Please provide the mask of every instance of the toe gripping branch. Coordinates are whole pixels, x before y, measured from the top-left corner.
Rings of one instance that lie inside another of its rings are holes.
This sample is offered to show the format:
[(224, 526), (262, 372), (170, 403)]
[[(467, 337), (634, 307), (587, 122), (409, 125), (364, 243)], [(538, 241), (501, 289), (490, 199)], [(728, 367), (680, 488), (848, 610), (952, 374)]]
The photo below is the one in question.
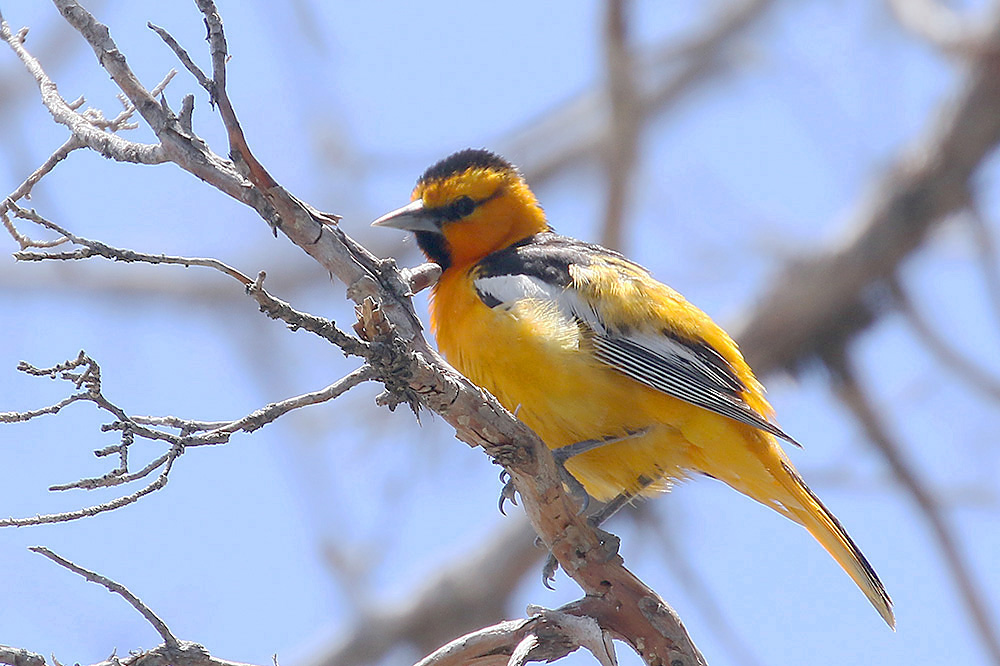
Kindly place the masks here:
[[(578, 442), (552, 450), (553, 457), (565, 486), (580, 505), (578, 514), (587, 513), (591, 508), (591, 498), (582, 483), (571, 474), (566, 466), (566, 462), (577, 455), (605, 446), (639, 437), (648, 432), (648, 427), (619, 436), (610, 436)], [(601, 529), (600, 526), (627, 505), (633, 502), (638, 493), (623, 492), (609, 501), (602, 504), (589, 513), (587, 519), (589, 523), (598, 533), (608, 558), (617, 555), (620, 541), (617, 536)], [(508, 501), (517, 506), (516, 489), (508, 472), (504, 469), (500, 474), (500, 480), (503, 485), (498, 503), (499, 511), (506, 516), (504, 504)], [(554, 589), (552, 583), (559, 565), (558, 561), (550, 552), (542, 569), (542, 581), (545, 588)], [(652, 484), (653, 480), (642, 477), (640, 491)]]

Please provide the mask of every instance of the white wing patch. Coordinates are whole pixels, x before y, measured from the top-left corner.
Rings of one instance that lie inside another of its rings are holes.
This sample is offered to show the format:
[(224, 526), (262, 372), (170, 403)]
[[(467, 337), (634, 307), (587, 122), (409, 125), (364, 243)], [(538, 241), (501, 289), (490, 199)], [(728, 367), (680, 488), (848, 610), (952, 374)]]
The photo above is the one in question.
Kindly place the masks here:
[(734, 375), (726, 360), (709, 347), (701, 349), (664, 334), (617, 330), (606, 325), (597, 312), (572, 288), (549, 283), (536, 276), (521, 274), (476, 277), (474, 284), (481, 298), (487, 305), (509, 309), (517, 302), (526, 299), (538, 300), (551, 304), (569, 320), (576, 321), (590, 329), (595, 358), (631, 378), (678, 399), (765, 431), (794, 444), (798, 443), (747, 405), (741, 397), (744, 386)]
[(517, 275), (504, 275), (475, 278), (474, 285), (481, 296), (485, 295), (505, 305), (509, 306), (519, 300), (528, 298), (559, 302), (559, 292), (564, 290), (556, 285), (549, 284), (534, 276), (521, 274)]
[(480, 296), (487, 304), (493, 303), (492, 307), (510, 308), (518, 301), (526, 299), (545, 301), (555, 306), (559, 312), (569, 319), (578, 319), (596, 331), (604, 331), (604, 326), (597, 314), (579, 295), (574, 289), (546, 282), (539, 277), (521, 274), (475, 278), (474, 285)]

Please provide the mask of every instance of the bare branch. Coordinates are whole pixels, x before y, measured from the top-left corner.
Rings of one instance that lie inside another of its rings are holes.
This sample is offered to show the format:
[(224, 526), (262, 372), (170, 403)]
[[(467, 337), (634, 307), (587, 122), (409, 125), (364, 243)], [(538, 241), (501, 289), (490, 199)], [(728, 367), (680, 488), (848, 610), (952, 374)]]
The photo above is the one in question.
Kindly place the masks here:
[[(38, 546), (29, 549), (51, 560), (91, 582), (101, 585), (109, 591), (122, 597), (146, 619), (160, 635), (165, 643), (151, 650), (130, 652), (128, 656), (120, 658), (114, 653), (106, 660), (93, 666), (252, 666), (211, 656), (204, 647), (195, 643), (176, 639), (166, 624), (134, 594), (124, 586), (106, 577), (81, 567), (44, 547)], [(43, 656), (22, 649), (0, 645), (0, 663), (9, 666), (47, 666)], [(53, 657), (54, 666), (60, 666), (59, 662)]]
[(46, 666), (45, 658), (39, 654), (33, 653), (23, 649), (0, 645), (0, 664), (5, 664), (8, 666)]
[(415, 666), (464, 666), (469, 663), (478, 666), (499, 666), (507, 663), (514, 651), (511, 645), (532, 636), (524, 636), (524, 628), (530, 622), (529, 618), (502, 622), (465, 635), (443, 646), (418, 662)]
[(104, 243), (77, 236), (55, 223), (44, 218), (32, 210), (22, 208), (8, 199), (7, 206), (20, 218), (29, 220), (58, 233), (68, 241), (83, 247), (71, 252), (33, 252), (24, 250), (14, 253), (15, 259), (22, 261), (66, 260), (79, 260), (97, 256), (116, 261), (182, 265), (186, 267), (197, 266), (213, 268), (237, 280), (246, 286), (252, 285), (254, 281), (239, 271), (216, 259), (210, 258), (192, 258), (150, 254), (112, 247)]
[(179, 643), (164, 622), (147, 606), (143, 602), (124, 586), (97, 573), (86, 569), (41, 546), (29, 547), (31, 551), (42, 555), (91, 582), (101, 585), (111, 592), (117, 594), (123, 598), (145, 618), (161, 636), (168, 650), (174, 650), (179, 647)]
[(508, 621), (478, 630), (450, 642), (418, 662), (415, 666), (459, 666), (464, 664), (521, 666), (530, 661), (554, 661), (582, 647), (588, 649), (602, 666), (618, 666), (612, 641), (593, 618), (579, 614), (578, 604), (570, 604), (556, 611), (529, 606), (530, 619)]
[[(850, 231), (838, 245), (829, 250), (802, 257), (774, 278), (761, 296), (749, 320), (734, 334), (751, 365), (761, 374), (788, 368), (818, 355), (870, 324), (874, 314), (865, 297), (871, 286), (895, 274), (901, 261), (915, 251), (927, 236), (949, 214), (968, 206), (971, 177), (1000, 140), (1000, 78), (996, 74), (1000, 61), (1000, 50), (988, 50), (970, 65), (957, 97), (946, 105), (920, 141), (909, 148), (858, 207), (849, 226)], [(992, 47), (1000, 47), (1000, 18), (991, 23)]]
[(166, 485), (174, 461), (184, 450), (179, 448), (172, 450), (160, 475), (150, 484), (131, 494), (100, 504), (87, 507), (77, 510), (52, 514), (38, 515), (32, 517), (0, 519), (0, 527), (21, 527), (72, 521), (100, 514), (109, 511), (115, 510), (131, 504), (151, 493), (161, 489)]
[[(121, 443), (94, 452), (99, 457), (117, 453), (120, 459), (119, 467), (99, 476), (51, 486), (51, 491), (113, 487), (144, 479), (160, 468), (160, 474), (145, 487), (107, 502), (72, 511), (21, 518), (0, 519), (0, 527), (17, 527), (71, 521), (124, 507), (166, 486), (174, 462), (190, 447), (224, 444), (237, 432), (252, 432), (293, 410), (335, 399), (351, 388), (375, 377), (374, 369), (366, 365), (323, 389), (270, 404), (237, 420), (217, 423), (186, 421), (172, 417), (131, 417), (104, 396), (101, 389), (100, 366), (82, 350), (77, 358), (48, 368), (38, 368), (22, 362), (18, 369), (30, 375), (57, 378), (72, 382), (80, 391), (49, 407), (23, 412), (0, 413), (0, 423), (22, 422), (44, 415), (56, 413), (73, 402), (87, 401), (112, 414), (116, 420), (102, 427), (103, 431), (121, 431)], [(167, 451), (134, 473), (129, 470), (127, 452), (136, 437), (169, 443)], [(179, 433), (163, 431), (160, 427), (179, 429)]]
[[(91, 490), (104, 487), (112, 487), (129, 483), (144, 478), (157, 469), (171, 462), (172, 457), (176, 457), (172, 449), (152, 461), (136, 472), (128, 473), (127, 456), (128, 447), (133, 443), (129, 441), (110, 447), (121, 455), (122, 462), (119, 468), (114, 469), (99, 477), (86, 478), (73, 482), (62, 484), (57, 484), (49, 487), (49, 491), (63, 491), (73, 489)], [(108, 449), (103, 449), (94, 453), (98, 456)], [(131, 440), (132, 433), (127, 430), (125, 434)]]
[(163, 40), (173, 51), (182, 64), (197, 80), (200, 85), (212, 96), (214, 101), (213, 83), (193, 61), (187, 51), (181, 47), (179, 43), (163, 28), (149, 22), (146, 26), (158, 34)]
[(67, 158), (72, 151), (87, 146), (75, 133), (58, 149), (15, 190), (11, 193), (0, 207), (0, 216), (3, 220), (5, 227), (22, 249), (30, 247), (42, 248), (55, 246), (65, 242), (64, 237), (53, 241), (42, 242), (34, 241), (20, 234), (9, 220), (7, 213), (13, 203), (30, 195), (32, 188), (45, 176), (53, 170), (58, 163)]
[(306, 330), (329, 341), (340, 348), (345, 354), (368, 358), (371, 350), (366, 343), (341, 331), (333, 321), (293, 309), (290, 304), (273, 296), (263, 289), (263, 284), (266, 274), (261, 270), (252, 285), (248, 286), (247, 293), (259, 304), (261, 312), (274, 319), (279, 319), (285, 322), (291, 330)]
[(44, 71), (40, 64), (23, 46), (26, 30), (12, 33), (6, 21), (0, 18), (0, 37), (8, 43), (37, 82), (43, 102), (52, 115), (55, 121), (67, 127), (82, 142), (106, 157), (120, 161), (133, 162), (148, 164), (160, 164), (168, 159), (158, 144), (145, 144), (129, 141), (113, 133), (108, 133), (97, 127), (84, 116), (73, 109), (59, 94), (56, 86)]
[(896, 478), (913, 500), (929, 526), (979, 635), (993, 662), (1000, 663), (1000, 643), (981, 593), (982, 587), (975, 581), (958, 541), (941, 508), (884, 424), (858, 379), (850, 360), (843, 354), (831, 354), (823, 358), (833, 375), (838, 396), (854, 415), (870, 440), (888, 463)]
[(371, 366), (365, 365), (323, 389), (270, 404), (236, 421), (189, 438), (189, 446), (197, 445), (202, 442), (210, 443), (219, 438), (228, 436), (239, 431), (250, 433), (277, 419), (292, 410), (333, 400), (357, 385), (375, 378), (375, 371)]
[(169, 160), (232, 197), (252, 207), (274, 227), (275, 221), (273, 208), (255, 188), (249, 187), (247, 181), (236, 169), (233, 163), (212, 152), (203, 142), (186, 131), (179, 120), (158, 102), (153, 94), (144, 88), (132, 71), (114, 42), (107, 27), (99, 22), (75, 0), (53, 0), (63, 16), (89, 43), (101, 64), (142, 116), (161, 142), (157, 149), (162, 151), (165, 161)]

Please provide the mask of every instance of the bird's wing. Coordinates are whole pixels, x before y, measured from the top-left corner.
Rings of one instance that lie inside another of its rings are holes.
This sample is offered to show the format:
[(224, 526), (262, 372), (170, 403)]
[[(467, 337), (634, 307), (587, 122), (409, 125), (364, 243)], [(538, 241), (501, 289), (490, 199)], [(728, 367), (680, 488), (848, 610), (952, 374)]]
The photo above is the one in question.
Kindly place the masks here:
[[(557, 308), (559, 312), (582, 327), (595, 358), (627, 376), (668, 395), (767, 432), (793, 444), (799, 444), (748, 403), (746, 396), (761, 390), (730, 339), (702, 313), (669, 288), (653, 280), (644, 269), (604, 249), (548, 233), (546, 238), (511, 248), (488, 258), (479, 266), (473, 280), (479, 297), (487, 306), (508, 308), (525, 298), (542, 301)], [(722, 337), (744, 370), (742, 374), (712, 342), (710, 337), (699, 336), (699, 329)]]

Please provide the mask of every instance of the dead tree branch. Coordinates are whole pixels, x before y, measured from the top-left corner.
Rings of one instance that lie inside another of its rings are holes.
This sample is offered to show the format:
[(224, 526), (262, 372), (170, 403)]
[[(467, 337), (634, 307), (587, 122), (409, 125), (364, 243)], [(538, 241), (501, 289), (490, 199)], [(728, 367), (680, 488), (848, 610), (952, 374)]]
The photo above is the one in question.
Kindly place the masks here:
[(744, 325), (734, 333), (750, 363), (761, 374), (794, 367), (801, 362), (821, 355), (825, 346), (836, 345), (870, 325), (874, 313), (868, 297), (870, 289), (895, 273), (900, 265), (948, 215), (968, 206), (973, 175), (1000, 140), (1000, 75), (1000, 18), (991, 23), (991, 48), (971, 60), (957, 95), (937, 115), (937, 120), (916, 143), (887, 172), (860, 205), (848, 225), (849, 234), (834, 248), (797, 259), (771, 281)]
[(391, 603), (362, 612), (348, 631), (334, 643), (306, 662), (307, 666), (354, 666), (376, 663), (389, 651), (404, 643), (420, 654), (429, 653), (454, 638), (456, 634), (467, 632), (495, 623), (507, 613), (511, 594), (525, 574), (538, 565), (543, 551), (534, 545), (535, 532), (526, 521), (512, 520), (486, 543), (456, 559), (452, 565), (443, 567), (440, 573)]
[(984, 16), (964, 16), (958, 11), (937, 0), (888, 0), (888, 4), (896, 18), (903, 27), (926, 41), (948, 53), (959, 55), (966, 55), (997, 48), (990, 44), (990, 19)]
[(126, 140), (116, 134), (107, 132), (74, 108), (61, 97), (55, 84), (44, 71), (39, 63), (24, 47), (24, 41), (27, 34), (27, 28), (13, 33), (0, 14), (0, 38), (7, 42), (37, 82), (43, 102), (52, 114), (54, 120), (68, 128), (79, 142), (108, 158), (120, 161), (148, 164), (161, 164), (169, 159), (162, 152), (158, 144), (142, 144)]
[[(119, 658), (114, 653), (106, 660), (93, 666), (252, 666), (247, 664), (215, 658), (201, 645), (177, 639), (164, 621), (125, 586), (102, 575), (84, 568), (43, 547), (39, 546), (30, 549), (88, 580), (104, 587), (110, 592), (120, 596), (145, 618), (163, 639), (163, 644), (151, 650), (130, 652), (127, 657)], [(40, 655), (21, 649), (0, 645), (0, 663), (9, 666), (46, 666), (46, 659)], [(60, 666), (59, 662), (53, 657), (53, 666)]]
[(122, 597), (146, 619), (161, 636), (166, 647), (170, 650), (175, 650), (179, 646), (179, 642), (166, 625), (154, 612), (124, 586), (101, 575), (86, 569), (41, 546), (31, 547), (30, 550), (42, 555), (91, 582), (101, 585), (109, 591)]
[[(0, 527), (19, 527), (75, 520), (124, 507), (165, 486), (175, 461), (190, 447), (228, 443), (233, 433), (252, 432), (295, 409), (332, 400), (358, 384), (375, 377), (372, 368), (366, 365), (320, 391), (305, 394), (274, 403), (234, 421), (221, 423), (207, 423), (167, 417), (131, 417), (120, 407), (105, 397), (102, 392), (100, 366), (82, 350), (77, 358), (49, 368), (38, 368), (23, 362), (18, 369), (30, 375), (62, 379), (75, 385), (79, 391), (52, 405), (30, 411), (0, 413), (0, 423), (17, 423), (56, 413), (75, 402), (86, 401), (111, 414), (115, 420), (103, 426), (104, 432), (117, 431), (121, 433), (119, 443), (93, 452), (99, 457), (118, 454), (120, 465), (100, 477), (86, 478), (68, 483), (53, 485), (49, 490), (92, 489), (123, 485), (147, 478), (157, 470), (161, 472), (148, 485), (134, 492), (107, 502), (73, 511), (19, 518), (0, 519)], [(167, 451), (137, 471), (130, 471), (128, 453), (137, 438), (168, 443)]]
[[(566, 571), (589, 594), (579, 608), (598, 621), (600, 628), (626, 641), (649, 663), (704, 664), (675, 613), (654, 593), (624, 568), (612, 540), (606, 541), (577, 514), (575, 503), (566, 494), (547, 448), (495, 400), (445, 364), (424, 339), (410, 301), (410, 286), (391, 260), (379, 260), (336, 227), (337, 216), (321, 213), (282, 189), (252, 154), (225, 88), (227, 49), (221, 20), (211, 0), (196, 0), (208, 27), (212, 66), (210, 93), (228, 133), (231, 162), (220, 157), (189, 131), (187, 125), (147, 91), (133, 74), (106, 27), (73, 0), (54, 0), (63, 17), (89, 42), (99, 61), (160, 140), (148, 150), (149, 160), (170, 161), (258, 211), (263, 219), (348, 285), (348, 296), (363, 307), (365, 340), (371, 347), (370, 363), (379, 380), (386, 384), (385, 404), (418, 403), (437, 412), (456, 429), (459, 439), (482, 448), (509, 471), (535, 529)], [(44, 79), (37, 77), (45, 105), (61, 111), (62, 99), (54, 98)], [(7, 39), (26, 63), (32, 62), (18, 39)]]

